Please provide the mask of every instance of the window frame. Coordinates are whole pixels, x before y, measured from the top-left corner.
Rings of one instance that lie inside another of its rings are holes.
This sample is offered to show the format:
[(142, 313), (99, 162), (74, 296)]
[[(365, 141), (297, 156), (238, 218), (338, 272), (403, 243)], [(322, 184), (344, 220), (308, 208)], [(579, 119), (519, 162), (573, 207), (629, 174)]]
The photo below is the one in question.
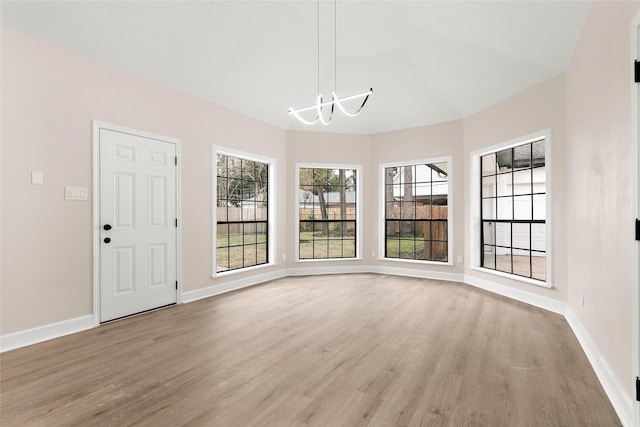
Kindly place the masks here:
[[(275, 218), (276, 214), (275, 209), (275, 178), (276, 160), (268, 157), (216, 145), (212, 145), (212, 173), (211, 177), (212, 189), (212, 211), (211, 215), (212, 223), (212, 239), (211, 243), (212, 249), (212, 270), (211, 277), (214, 278), (265, 268), (275, 265)], [(218, 221), (217, 216), (217, 155), (231, 156), (245, 160), (268, 164), (268, 181), (267, 220), (267, 262), (263, 264), (248, 266), (225, 271), (217, 271), (217, 225)]]
[[(412, 263), (424, 265), (454, 266), (454, 240), (453, 236), (454, 230), (454, 165), (452, 156), (437, 157), (393, 162), (379, 164), (379, 219), (380, 217), (378, 232), (378, 260), (405, 263)], [(385, 207), (386, 199), (386, 194), (385, 169), (389, 167), (394, 167), (413, 166), (423, 164), (445, 163), (446, 162), (448, 166), (448, 173), (447, 180), (448, 184), (447, 193), (447, 262), (427, 260), (396, 258), (392, 258), (386, 257), (386, 211)]]
[[(299, 162), (295, 164), (295, 185), (294, 189), (295, 209), (295, 239), (294, 243), (295, 251), (295, 263), (320, 262), (349, 262), (362, 260), (362, 201), (363, 183), (362, 164), (317, 163), (307, 163)], [(356, 225), (355, 252), (355, 256), (346, 258), (311, 258), (300, 259), (300, 207), (300, 170), (305, 168), (320, 169), (351, 169), (356, 171), (356, 217), (355, 221)]]
[[(513, 280), (546, 288), (553, 288), (553, 209), (552, 152), (552, 134), (551, 129), (546, 129), (474, 151), (470, 153), (470, 204), (471, 209), (470, 216), (470, 251), (471, 269), (477, 271)], [(481, 170), (481, 157), (496, 152), (534, 142), (543, 138), (545, 142), (545, 238), (546, 269), (545, 281), (483, 267), (481, 253), (482, 249), (482, 241), (481, 194), (482, 183)]]

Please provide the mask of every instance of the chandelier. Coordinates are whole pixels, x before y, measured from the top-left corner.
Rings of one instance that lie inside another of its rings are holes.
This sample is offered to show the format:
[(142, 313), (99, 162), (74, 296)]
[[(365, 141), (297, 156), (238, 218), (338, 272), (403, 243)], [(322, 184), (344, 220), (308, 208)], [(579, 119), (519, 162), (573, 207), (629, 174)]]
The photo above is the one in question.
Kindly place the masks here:
[[(347, 96), (341, 98), (337, 96), (337, 19), (337, 5), (336, 0), (334, 0), (334, 90), (331, 94), (331, 100), (325, 101), (320, 91), (320, 0), (317, 0), (317, 38), (318, 62), (317, 60), (318, 72), (317, 76), (318, 82), (318, 95), (315, 104), (305, 107), (297, 109), (289, 108), (287, 112), (305, 125), (313, 125), (319, 122), (324, 125), (329, 125), (332, 120), (336, 105), (344, 115), (351, 117), (357, 116), (362, 110), (370, 96), (374, 92), (372, 88), (364, 92)], [(343, 104), (347, 101), (357, 100), (362, 99), (360, 106), (353, 112), (347, 110)], [(304, 118), (301, 114), (309, 111), (315, 111), (315, 118), (309, 120)], [(323, 114), (325, 107), (330, 107), (329, 113), (327, 119)]]

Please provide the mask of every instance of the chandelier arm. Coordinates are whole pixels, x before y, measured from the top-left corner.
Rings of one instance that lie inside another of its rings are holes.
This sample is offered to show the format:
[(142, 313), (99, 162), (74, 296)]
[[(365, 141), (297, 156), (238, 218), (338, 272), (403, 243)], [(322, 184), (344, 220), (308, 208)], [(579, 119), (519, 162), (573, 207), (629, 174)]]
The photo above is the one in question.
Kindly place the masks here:
[[(312, 105), (294, 110), (299, 113), (301, 112), (313, 110), (317, 110), (317, 103)], [(328, 106), (333, 104), (334, 103), (333, 99), (332, 101), (323, 101), (321, 104), (322, 107)], [(290, 111), (294, 109), (290, 107)]]
[(317, 117), (313, 120), (311, 121), (305, 119), (300, 115), (298, 110), (295, 110), (291, 108), (289, 108), (288, 114), (292, 115), (298, 120), (302, 123), (306, 125), (312, 125), (316, 124), (319, 120), (319, 116), (315, 116)]
[(322, 113), (323, 105), (323, 100), (322, 95), (318, 95), (317, 106), (317, 112), (320, 122), (324, 125), (328, 125), (331, 123), (334, 111), (334, 104), (332, 99), (331, 108), (328, 120), (325, 120), (325, 119)]
[[(333, 101), (338, 107), (342, 113), (350, 117), (357, 116), (361, 111), (365, 105), (370, 96), (374, 92), (371, 87), (370, 90), (361, 94), (348, 97), (345, 97), (342, 101), (336, 96), (335, 91), (332, 95)], [(347, 99), (352, 99), (359, 96), (364, 96), (365, 96), (360, 106), (356, 112), (350, 112), (346, 110), (341, 102)]]

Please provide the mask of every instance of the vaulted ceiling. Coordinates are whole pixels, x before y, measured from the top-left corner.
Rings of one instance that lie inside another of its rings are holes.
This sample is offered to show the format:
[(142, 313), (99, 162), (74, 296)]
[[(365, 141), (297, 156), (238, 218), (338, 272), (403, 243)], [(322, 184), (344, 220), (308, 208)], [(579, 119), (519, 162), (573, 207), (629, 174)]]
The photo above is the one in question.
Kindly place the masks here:
[[(430, 124), (463, 118), (565, 70), (571, 57), (591, 2), (579, 1), (339, 1), (334, 15), (334, 1), (320, 1), (320, 40), (318, 44), (318, 7), (315, 0), (291, 1), (4, 1), (0, 3), (2, 24), (33, 34), (136, 74), (285, 129), (355, 133), (375, 133)], [(335, 83), (339, 97), (374, 88), (374, 93), (359, 117), (348, 118), (337, 113), (329, 127), (318, 124), (311, 127), (300, 124), (286, 112), (289, 107), (305, 107), (315, 102), (319, 91), (329, 98)]]

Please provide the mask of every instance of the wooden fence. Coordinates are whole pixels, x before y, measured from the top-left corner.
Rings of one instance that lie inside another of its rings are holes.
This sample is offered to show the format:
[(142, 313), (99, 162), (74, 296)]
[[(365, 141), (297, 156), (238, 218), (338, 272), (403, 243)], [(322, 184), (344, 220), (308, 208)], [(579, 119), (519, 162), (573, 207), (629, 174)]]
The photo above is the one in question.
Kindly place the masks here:
[(217, 207), (217, 214), (216, 219), (219, 221), (263, 221), (267, 220), (267, 208), (239, 207)]
[[(228, 221), (232, 222), (237, 221), (267, 221), (267, 208), (231, 207), (217, 207), (217, 221)], [(257, 224), (229, 224), (228, 226), (224, 224), (217, 226), (217, 235), (219, 236), (228, 234), (232, 235), (246, 233), (254, 233), (257, 231), (260, 233), (266, 233), (265, 225)]]
[[(416, 239), (424, 239), (424, 259), (439, 259), (447, 255), (447, 245), (436, 242), (448, 242), (448, 206), (437, 206), (421, 205), (415, 207), (415, 218), (407, 219), (426, 220), (417, 222), (418, 227), (415, 231), (411, 230)], [(241, 221), (245, 220), (256, 221), (263, 221), (267, 219), (267, 209), (263, 208), (217, 207), (217, 221)], [(259, 224), (237, 224), (230, 224), (228, 230), (226, 225), (218, 225), (218, 235), (231, 234), (252, 233), (257, 230), (262, 231), (263, 226)], [(387, 237), (392, 238), (402, 234), (401, 229), (403, 223), (401, 218), (401, 205), (394, 206), (392, 217), (387, 227)], [(301, 220), (322, 219), (321, 210), (317, 208), (299, 208), (299, 216)], [(340, 220), (340, 207), (327, 207), (327, 215), (329, 220)], [(356, 208), (349, 205), (346, 209), (346, 221), (356, 221)]]
[[(447, 219), (448, 215), (448, 207), (436, 205), (432, 206), (426, 205), (420, 205), (415, 207), (415, 216), (408, 219)], [(321, 210), (318, 206), (317, 208), (299, 208), (299, 217), (301, 220), (310, 219), (322, 220)], [(340, 207), (327, 207), (327, 220), (340, 220)], [(356, 208), (351, 206), (346, 208), (346, 216), (345, 220), (356, 220)], [(397, 218), (399, 219), (401, 215), (400, 211), (401, 209), (399, 205), (394, 205), (393, 216), (389, 219)], [(412, 206), (412, 213), (414, 210)]]
[[(415, 207), (415, 218), (408, 218), (417, 222), (404, 222), (401, 218), (401, 206), (394, 206), (392, 220), (387, 223), (387, 238), (408, 238), (423, 239), (423, 251), (421, 259), (430, 260), (442, 260), (447, 259), (448, 251), (447, 243), (448, 237), (448, 206), (430, 206), (427, 205)], [(405, 225), (409, 229), (401, 230)], [(393, 218), (398, 218), (395, 222)]]
[[(299, 208), (299, 216), (300, 220), (322, 220), (322, 215), (321, 210), (318, 206), (318, 208)], [(341, 220), (341, 212), (339, 207), (327, 207), (327, 220)], [(346, 207), (346, 218), (343, 220), (356, 220), (356, 207)]]

